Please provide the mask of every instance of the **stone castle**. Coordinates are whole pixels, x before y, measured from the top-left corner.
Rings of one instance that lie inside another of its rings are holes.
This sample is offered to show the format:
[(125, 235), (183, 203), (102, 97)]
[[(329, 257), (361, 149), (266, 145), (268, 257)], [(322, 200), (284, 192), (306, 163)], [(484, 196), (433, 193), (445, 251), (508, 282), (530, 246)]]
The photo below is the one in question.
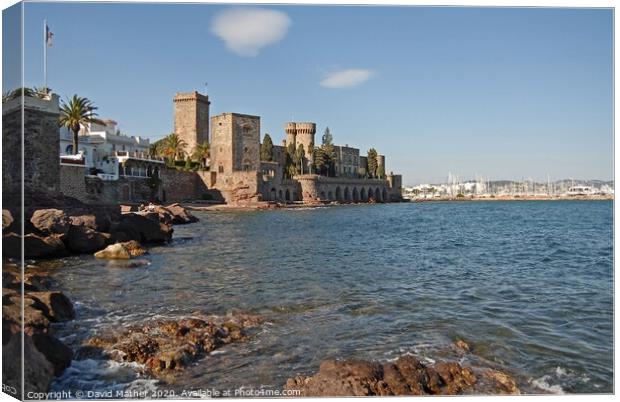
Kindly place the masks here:
[[(267, 201), (317, 203), (334, 201), (339, 202), (388, 202), (401, 200), (402, 176), (390, 173), (383, 178), (364, 178), (366, 171), (366, 157), (360, 155), (359, 149), (346, 146), (336, 146), (336, 177), (321, 176), (312, 172), (313, 153), (315, 149), (316, 124), (312, 122), (289, 122), (284, 125), (286, 138), (281, 145), (274, 145), (271, 160), (261, 160), (260, 117), (237, 113), (224, 113), (210, 118), (208, 97), (197, 92), (175, 94), (174, 100), (174, 131), (187, 143), (187, 149), (192, 149), (195, 144), (208, 140), (210, 145), (210, 168), (206, 185), (210, 189), (218, 191), (227, 203)], [(301, 167), (301, 174), (285, 179), (286, 149), (290, 144), (295, 148), (302, 144), (305, 153)], [(377, 162), (385, 171), (385, 157), (379, 154)]]
[[(187, 171), (166, 167), (162, 160), (135, 152), (119, 151), (105, 156), (109, 163), (117, 163), (116, 174), (93, 174), (86, 166), (67, 159), (60, 153), (61, 135), (58, 123), (59, 113), (59, 96), (52, 95), (46, 99), (25, 96), (3, 103), (3, 202), (19, 204), (19, 195), (24, 191), (26, 204), (32, 200), (54, 199), (55, 195), (69, 196), (86, 203), (104, 205), (124, 203), (139, 203), (154, 199), (164, 202), (175, 202), (210, 199), (233, 204), (251, 204), (262, 201), (293, 202), (309, 204), (328, 202), (387, 202), (401, 200), (401, 175), (389, 174), (380, 179), (365, 179), (366, 159), (357, 149), (347, 146), (334, 146), (337, 156), (334, 177), (321, 176), (312, 172), (313, 153), (315, 149), (316, 124), (309, 122), (290, 122), (285, 124), (285, 139), (281, 145), (274, 145), (271, 160), (261, 160), (260, 117), (237, 113), (225, 113), (211, 117), (209, 113), (210, 102), (207, 96), (193, 92), (176, 94), (174, 98), (174, 130), (186, 142), (188, 151), (205, 140), (210, 142), (209, 170)], [(305, 152), (299, 174), (291, 177), (284, 174), (287, 158), (287, 146), (302, 144)], [(385, 158), (379, 155), (377, 163), (385, 168)], [(153, 176), (159, 177), (159, 185), (153, 186)]]

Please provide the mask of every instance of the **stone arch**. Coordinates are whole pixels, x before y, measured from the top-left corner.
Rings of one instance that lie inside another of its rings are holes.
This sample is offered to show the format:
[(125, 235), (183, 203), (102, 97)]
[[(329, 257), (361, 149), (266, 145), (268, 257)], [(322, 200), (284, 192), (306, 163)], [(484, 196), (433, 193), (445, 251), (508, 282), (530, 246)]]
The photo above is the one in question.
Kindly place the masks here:
[(377, 202), (381, 202), (381, 195), (378, 187), (377, 189), (376, 187), (375, 191), (374, 196), (375, 194), (375, 201)]
[(328, 192), (328, 200), (333, 201), (334, 199), (334, 195), (332, 191), (330, 189)]
[(383, 188), (382, 193), (382, 201), (384, 202), (388, 202), (388, 194), (386, 188)]
[(280, 189), (278, 193), (278, 200), (281, 200), (279, 201), (283, 200), (283, 191)]
[(367, 200), (366, 194), (366, 190), (362, 187), (360, 191), (360, 199), (362, 202), (366, 202)]
[(287, 202), (292, 200), (291, 199), (291, 198), (289, 189), (286, 189), (285, 195), (285, 199)]
[(342, 201), (342, 191), (340, 187), (338, 185), (335, 192), (336, 200), (338, 201)]
[(350, 195), (349, 188), (347, 187), (345, 187), (344, 192), (344, 201), (350, 201)]
[(359, 202), (359, 196), (357, 187), (354, 187), (352, 193), (352, 200), (355, 202)]
[(297, 191), (293, 191), (292, 194), (292, 200), (295, 201), (300, 201)]
[(277, 199), (276, 190), (277, 189), (273, 188), (270, 191), (270, 200), (275, 201)]

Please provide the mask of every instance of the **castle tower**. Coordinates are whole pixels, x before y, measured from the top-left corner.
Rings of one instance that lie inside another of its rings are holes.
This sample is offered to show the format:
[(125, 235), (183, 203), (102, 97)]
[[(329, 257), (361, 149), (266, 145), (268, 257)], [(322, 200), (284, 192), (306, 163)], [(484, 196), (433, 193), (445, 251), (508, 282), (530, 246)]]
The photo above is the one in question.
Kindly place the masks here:
[(296, 142), (298, 147), (299, 144), (303, 145), (306, 157), (308, 161), (312, 161), (314, 157), (312, 157), (314, 150), (314, 140), (316, 132), (316, 124), (309, 122), (297, 122), (296, 125)]
[(187, 144), (185, 148), (185, 154), (191, 154), (194, 150), (196, 145), (209, 140), (209, 108), (210, 102), (207, 95), (203, 95), (195, 91), (187, 93), (176, 93), (174, 97), (174, 113), (175, 117), (174, 128), (174, 132)]
[(297, 134), (296, 127), (296, 123), (294, 122), (287, 122), (285, 126), (286, 137), (286, 141), (285, 145), (288, 146), (289, 144), (293, 144), (296, 148), (296, 132)]

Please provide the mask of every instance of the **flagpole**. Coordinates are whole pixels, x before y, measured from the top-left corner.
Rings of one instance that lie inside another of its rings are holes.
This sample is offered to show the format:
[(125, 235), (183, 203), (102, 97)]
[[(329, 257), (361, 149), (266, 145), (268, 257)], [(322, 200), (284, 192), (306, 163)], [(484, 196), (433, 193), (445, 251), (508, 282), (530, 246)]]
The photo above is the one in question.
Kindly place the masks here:
[(44, 20), (44, 25), (43, 29), (44, 39), (43, 43), (44, 47), (44, 86), (46, 93), (47, 91), (47, 35), (47, 22), (45, 18)]

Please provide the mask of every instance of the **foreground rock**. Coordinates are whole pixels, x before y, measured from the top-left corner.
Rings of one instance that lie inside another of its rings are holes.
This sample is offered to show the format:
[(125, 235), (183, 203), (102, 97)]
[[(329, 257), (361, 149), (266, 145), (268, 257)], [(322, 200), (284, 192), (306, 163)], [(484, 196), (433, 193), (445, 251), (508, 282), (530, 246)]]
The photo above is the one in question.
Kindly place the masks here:
[(120, 221), (112, 224), (111, 229), (111, 233), (114, 239), (118, 242), (124, 242), (134, 240), (144, 244), (153, 243), (162, 243), (170, 241), (172, 237), (173, 229), (171, 225), (161, 222), (157, 213), (142, 213), (131, 213), (123, 214)]
[(143, 255), (146, 253), (146, 250), (140, 246), (138, 242), (134, 240), (128, 242), (112, 244), (104, 249), (97, 252), (93, 255), (97, 258), (108, 259), (129, 259)]
[[(24, 312), (23, 316), (24, 330), (24, 353), (25, 391), (46, 392), (55, 376), (59, 375), (70, 365), (73, 354), (72, 350), (54, 336), (50, 323), (70, 320), (75, 317), (73, 306), (67, 297), (61, 292), (47, 290), (51, 282), (45, 275), (32, 273), (24, 275)], [(21, 384), (21, 348), (22, 334), (21, 329), (22, 315), (21, 296), (19, 292), (21, 288), (21, 275), (16, 265), (3, 264), (3, 290), (2, 307), (3, 349), (3, 382), (12, 386)]]
[(220, 347), (246, 338), (248, 329), (258, 326), (262, 321), (259, 316), (244, 314), (236, 314), (223, 316), (206, 316), (200, 315), (173, 320), (155, 320), (104, 336), (89, 339), (85, 348), (80, 353), (88, 355), (94, 353), (94, 349), (98, 349), (103, 353), (116, 361), (125, 362), (136, 362), (144, 365), (151, 374), (160, 377), (171, 375), (185, 367), (192, 362), (203, 357), (208, 353)]
[(340, 361), (330, 360), (324, 361), (315, 375), (308, 377), (299, 376), (288, 380), (285, 389), (301, 390), (301, 396), (378, 396), (401, 395), (447, 395), (470, 394), (518, 394), (519, 390), (514, 380), (506, 374), (495, 370), (485, 369), (480, 370), (462, 366), (455, 362), (439, 362), (433, 365), (425, 365), (413, 356), (404, 356), (391, 363), (380, 363), (357, 360)]
[(200, 220), (196, 217), (188, 210), (183, 207), (180, 204), (177, 203), (166, 206), (165, 209), (171, 213), (172, 217), (172, 224), (185, 224), (197, 222)]

